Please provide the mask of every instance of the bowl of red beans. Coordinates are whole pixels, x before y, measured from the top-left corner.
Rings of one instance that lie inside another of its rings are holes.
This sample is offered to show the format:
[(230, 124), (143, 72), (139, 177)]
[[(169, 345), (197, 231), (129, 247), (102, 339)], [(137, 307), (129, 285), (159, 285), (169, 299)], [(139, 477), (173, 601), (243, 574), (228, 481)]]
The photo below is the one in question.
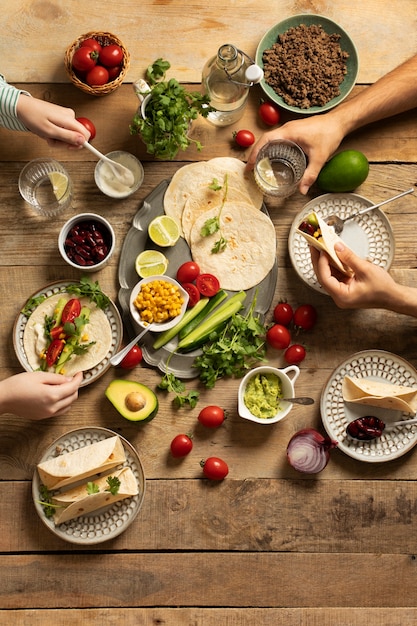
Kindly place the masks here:
[(61, 256), (69, 265), (84, 272), (91, 272), (100, 270), (108, 263), (115, 249), (115, 236), (114, 231), (111, 225), (106, 219), (99, 215), (91, 213), (84, 213), (73, 217), (65, 223), (60, 232), (58, 240), (58, 245)]

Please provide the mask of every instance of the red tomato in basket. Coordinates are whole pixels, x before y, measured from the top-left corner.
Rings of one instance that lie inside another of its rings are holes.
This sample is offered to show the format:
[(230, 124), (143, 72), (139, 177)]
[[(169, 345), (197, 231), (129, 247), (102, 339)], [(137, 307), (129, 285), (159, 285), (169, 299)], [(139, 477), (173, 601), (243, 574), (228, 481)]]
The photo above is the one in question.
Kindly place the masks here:
[(80, 45), (80, 47), (87, 47), (99, 53), (101, 51), (102, 47), (101, 45), (96, 39), (92, 38), (87, 38), (87, 39), (83, 41)]
[(75, 51), (72, 58), (72, 65), (74, 69), (80, 72), (88, 72), (96, 66), (98, 55), (97, 51), (93, 50), (93, 49), (86, 46), (82, 46)]
[(115, 44), (108, 44), (110, 45), (103, 46), (99, 54), (99, 62), (103, 65), (110, 68), (118, 66), (122, 63), (123, 59), (123, 50), (119, 45)]
[(87, 73), (86, 77), (86, 81), (88, 85), (93, 86), (100, 86), (106, 84), (109, 80), (109, 73), (107, 69), (102, 66), (96, 65)]

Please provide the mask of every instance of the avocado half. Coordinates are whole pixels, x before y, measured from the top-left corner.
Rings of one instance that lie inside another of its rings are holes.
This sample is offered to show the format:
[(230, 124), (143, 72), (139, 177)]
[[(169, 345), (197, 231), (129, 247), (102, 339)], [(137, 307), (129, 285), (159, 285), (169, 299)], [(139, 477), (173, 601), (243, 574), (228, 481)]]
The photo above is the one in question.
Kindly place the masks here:
[(158, 399), (154, 392), (146, 386), (138, 382), (121, 379), (116, 379), (109, 384), (105, 392), (106, 396), (121, 415), (128, 420), (145, 423), (153, 419), (157, 413), (158, 409)]

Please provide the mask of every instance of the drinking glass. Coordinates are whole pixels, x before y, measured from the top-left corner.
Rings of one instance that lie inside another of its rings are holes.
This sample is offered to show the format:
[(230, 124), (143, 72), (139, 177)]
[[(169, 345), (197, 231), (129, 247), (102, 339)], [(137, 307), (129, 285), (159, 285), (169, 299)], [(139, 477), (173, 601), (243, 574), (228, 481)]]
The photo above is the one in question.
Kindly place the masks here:
[(20, 174), (18, 183), (21, 196), (40, 214), (44, 216), (54, 216), (66, 209), (71, 205), (73, 194), (73, 187), (71, 179), (68, 173), (61, 163), (51, 158), (39, 158), (31, 161), (25, 165)]
[(287, 197), (295, 192), (306, 168), (306, 158), (304, 153), (300, 147), (292, 141), (286, 140), (278, 140), (269, 142), (262, 147), (257, 156), (254, 171), (255, 179), (259, 187), (264, 194), (280, 197)]

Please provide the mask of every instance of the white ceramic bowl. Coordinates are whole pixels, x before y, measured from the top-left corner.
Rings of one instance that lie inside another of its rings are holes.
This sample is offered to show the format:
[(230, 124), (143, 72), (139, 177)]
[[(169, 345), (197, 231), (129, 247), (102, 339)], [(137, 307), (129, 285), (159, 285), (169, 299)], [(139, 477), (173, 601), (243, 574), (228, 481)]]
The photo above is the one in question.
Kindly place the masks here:
[[(136, 284), (131, 293), (129, 305), (132, 318), (139, 327), (144, 329), (147, 328), (153, 332), (162, 332), (171, 328), (177, 324), (182, 318), (187, 308), (189, 297), (188, 293), (183, 288), (177, 281), (170, 277), (165, 275), (149, 276)], [(162, 323), (153, 323), (149, 325), (144, 324), (140, 317), (139, 312), (135, 306), (134, 301), (144, 285), (155, 280), (164, 281), (176, 286), (179, 290), (183, 298), (183, 302), (180, 315), (177, 316), (169, 321)]]
[(270, 366), (261, 366), (252, 370), (245, 375), (240, 384), (238, 394), (238, 413), (243, 418), (257, 423), (269, 425), (280, 421), (288, 415), (293, 405), (288, 402), (280, 402), (277, 414), (271, 418), (260, 418), (253, 415), (247, 407), (244, 401), (245, 390), (249, 380), (259, 374), (265, 374), (270, 373), (275, 374), (280, 378), (282, 387), (282, 397), (294, 397), (294, 384), (299, 375), (300, 371), (296, 365), (292, 365), (282, 369), (277, 368)]
[(133, 154), (121, 150), (108, 153), (107, 157), (123, 165), (132, 171), (134, 178), (134, 183), (132, 187), (127, 187), (117, 182), (112, 173), (108, 164), (102, 160), (98, 161), (94, 173), (95, 182), (98, 188), (106, 195), (113, 198), (120, 199), (126, 198), (136, 192), (142, 184), (144, 177), (144, 172), (142, 164)]
[[(63, 259), (71, 266), (76, 269), (86, 272), (92, 272), (100, 270), (107, 264), (114, 252), (116, 240), (114, 231), (111, 225), (106, 219), (99, 215), (91, 213), (83, 213), (75, 216), (68, 220), (61, 229), (58, 239), (58, 248)], [(83, 223), (88, 224), (96, 224), (98, 229), (102, 232), (108, 250), (107, 254), (103, 260), (96, 262), (92, 265), (83, 265), (76, 260), (81, 256), (75, 257), (75, 253), (71, 252), (71, 248), (66, 243), (71, 237), (71, 230), (78, 225)]]

